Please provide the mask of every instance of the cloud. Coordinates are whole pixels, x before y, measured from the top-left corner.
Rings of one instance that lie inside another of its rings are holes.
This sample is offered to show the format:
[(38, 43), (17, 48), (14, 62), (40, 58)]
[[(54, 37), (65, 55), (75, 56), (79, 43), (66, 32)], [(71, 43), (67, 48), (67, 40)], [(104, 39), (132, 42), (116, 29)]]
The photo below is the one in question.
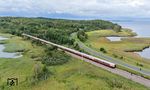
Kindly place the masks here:
[(150, 1), (148, 0), (0, 0), (0, 15), (9, 15), (13, 14), (23, 16), (41, 16), (45, 15), (47, 16), (51, 14), (68, 14), (80, 16), (85, 16), (98, 17), (102, 16), (103, 17), (118, 17), (122, 16), (129, 17), (149, 17), (150, 15), (150, 4), (149, 6)]

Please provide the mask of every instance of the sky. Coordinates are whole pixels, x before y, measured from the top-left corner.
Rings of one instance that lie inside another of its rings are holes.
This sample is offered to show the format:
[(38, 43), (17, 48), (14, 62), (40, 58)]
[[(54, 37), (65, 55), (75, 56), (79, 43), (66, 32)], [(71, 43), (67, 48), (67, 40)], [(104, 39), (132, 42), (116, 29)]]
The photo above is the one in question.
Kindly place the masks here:
[(32, 17), (40, 17), (59, 18), (78, 18), (76, 19), (85, 18), (85, 19), (92, 18), (150, 18), (150, 0), (0, 0), (0, 16), (13, 16)]

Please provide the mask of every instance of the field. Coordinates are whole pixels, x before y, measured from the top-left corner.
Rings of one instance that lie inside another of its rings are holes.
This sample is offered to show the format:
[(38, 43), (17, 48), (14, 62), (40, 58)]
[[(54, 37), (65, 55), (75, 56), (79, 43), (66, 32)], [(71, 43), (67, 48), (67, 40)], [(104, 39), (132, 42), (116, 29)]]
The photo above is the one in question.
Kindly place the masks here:
[[(150, 46), (150, 38), (126, 38), (121, 40), (123, 41), (111, 41), (104, 36), (131, 36), (123, 32), (117, 33), (111, 30), (98, 30), (96, 31), (87, 32), (88, 36), (88, 40), (84, 43), (88, 46), (100, 52), (100, 48), (104, 48), (106, 51), (105, 55), (106, 54), (113, 57), (117, 58), (124, 61), (125, 62), (138, 66), (143, 69), (150, 69), (149, 63), (150, 64), (149, 60), (143, 58), (139, 56), (139, 55), (132, 52), (128, 52), (131, 51), (140, 51), (144, 49), (145, 48)], [(123, 34), (120, 34), (121, 33)]]
[(119, 37), (123, 36), (122, 37), (132, 36), (136, 36), (136, 33), (134, 32), (132, 32), (132, 30), (124, 28), (120, 31), (122, 32), (116, 32), (113, 30), (105, 30), (107, 29), (103, 30), (98, 30), (90, 31), (89, 30), (88, 35), (93, 35), (101, 37), (112, 36), (121, 36)]
[(34, 49), (32, 45), (29, 41), (23, 41), (23, 39), (22, 38), (10, 35), (2, 34), (4, 35), (0, 34), (3, 36), (5, 36), (11, 39), (6, 40), (5, 45), (6, 47), (4, 51), (11, 52), (16, 52), (16, 51), (25, 49), (26, 51), (29, 50), (31, 51), (27, 53), (23, 53), (23, 57), (14, 59), (9, 59), (1, 58), (0, 61), (0, 82), (1, 86), (5, 85), (6, 83), (7, 78), (14, 77), (15, 79), (15, 77), (19, 78), (20, 83), (21, 82), (25, 80), (27, 76), (28, 77), (31, 76), (33, 73), (33, 69), (32, 71), (34, 64), (38, 63), (40, 62), (35, 62), (31, 57), (33, 54), (38, 56), (39, 55), (43, 52), (42, 48), (40, 47), (34, 46)]
[[(30, 41), (26, 40), (25, 40), (20, 37), (9, 35), (6, 36), (10, 38), (10, 39), (5, 42), (6, 49), (4, 51), (10, 52), (23, 51), (23, 57), (15, 59), (10, 59), (0, 58), (0, 89), (5, 90), (147, 90), (150, 88), (147, 88), (130, 80), (126, 79), (122, 77), (111, 73), (100, 68), (94, 66), (90, 64), (74, 58), (72, 58), (66, 63), (62, 65), (48, 66), (48, 70), (52, 73), (48, 79), (46, 80), (39, 81), (35, 84), (33, 84), (26, 78), (33, 76), (33, 68), (36, 64), (43, 65), (39, 62), (41, 61), (36, 61), (35, 58), (31, 58), (34, 56), (35, 57), (44, 54), (44, 49), (42, 46), (32, 45)], [(10, 87), (6, 85), (6, 79), (11, 77), (15, 77), (19, 79), (19, 83), (18, 86), (14, 86)], [(6, 35), (4, 34), (0, 34), (4, 36)]]

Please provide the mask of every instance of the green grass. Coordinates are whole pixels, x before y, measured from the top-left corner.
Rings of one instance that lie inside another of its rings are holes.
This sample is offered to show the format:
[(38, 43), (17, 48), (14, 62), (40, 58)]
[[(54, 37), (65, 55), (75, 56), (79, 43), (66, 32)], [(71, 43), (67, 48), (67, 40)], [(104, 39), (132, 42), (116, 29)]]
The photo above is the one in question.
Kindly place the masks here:
[(89, 30), (88, 35), (95, 35), (96, 37), (100, 37), (113, 36), (125, 36), (123, 37), (132, 36), (136, 36), (136, 33), (135, 33), (128, 29), (123, 29), (121, 30), (123, 31), (118, 33), (112, 30), (100, 30), (90, 31)]
[[(122, 77), (111, 73), (95, 66), (80, 60), (73, 58), (72, 58), (66, 63), (62, 65), (53, 66), (49, 66), (48, 69), (53, 73), (47, 80), (41, 81), (34, 85), (25, 79), (33, 75), (33, 66), (37, 63), (42, 64), (38, 61), (36, 61), (30, 57), (34, 55), (38, 57), (39, 56), (44, 53), (44, 49), (40, 46), (33, 45), (29, 42), (31, 41), (23, 40), (22, 38), (14, 36), (15, 37), (8, 39), (6, 45), (7, 45), (6, 50), (7, 50), (8, 46), (10, 49), (12, 43), (19, 43), (21, 48), (19, 48), (20, 49), (22, 49), (22, 46), (26, 45), (28, 45), (24, 47), (25, 51), (23, 54), (23, 57), (16, 59), (8, 59), (0, 58), (0, 86), (4, 86), (4, 90), (149, 90), (149, 88), (144, 87), (144, 86)], [(6, 84), (6, 79), (9, 77), (17, 77), (19, 80), (19, 86), (9, 87)], [(15, 52), (19, 49), (16, 47), (12, 46), (15, 49), (11, 49), (11, 52)]]
[[(3, 44), (6, 46), (5, 51), (10, 52), (15, 52), (22, 49), (23, 46), (25, 50), (29, 52), (23, 52), (23, 57), (14, 59), (10, 59), (0, 58), (0, 86), (4, 84), (5, 86), (7, 78), (15, 77), (19, 78), (19, 82), (23, 82), (27, 77), (32, 76), (33, 72), (33, 68), (34, 64), (38, 63), (40, 62), (35, 62), (34, 59), (31, 58), (33, 54), (34, 55), (38, 56), (42, 53), (44, 53), (44, 49), (41, 49), (43, 48), (37, 46), (33, 46), (30, 42), (31, 41), (24, 41), (22, 38), (14, 36), (8, 40), (5, 41), (8, 43)], [(15, 44), (13, 47), (12, 44)], [(3, 36), (5, 36), (5, 35), (4, 33)], [(7, 37), (8, 35), (8, 34), (6, 35)], [(19, 44), (20, 46), (17, 45)]]
[(49, 68), (53, 73), (55, 75), (53, 75), (47, 80), (41, 82), (34, 86), (23, 86), (15, 87), (19, 90), (27, 90), (25, 89), (32, 90), (148, 90), (148, 88), (144, 88), (143, 86), (129, 80), (119, 76), (111, 73), (99, 68), (92, 65), (88, 63), (86, 63), (82, 61), (74, 59), (72, 59), (67, 63), (63, 65), (50, 67)]
[[(109, 36), (109, 33), (111, 36), (113, 31), (109, 30), (102, 30), (104, 31), (97, 30), (99, 31), (95, 31), (87, 32), (88, 36), (88, 40), (84, 43), (88, 46), (98, 51), (100, 51), (99, 49), (103, 47), (107, 51), (107, 55), (114, 57), (114, 54), (117, 55), (118, 58), (123, 57), (123, 59), (120, 59), (127, 63), (132, 64), (137, 66), (137, 63), (139, 63), (143, 65), (143, 67), (138, 66), (143, 69), (150, 69), (150, 65), (149, 67), (150, 61), (139, 56), (139, 55), (132, 52), (124, 52), (127, 51), (138, 51), (142, 50), (146, 47), (150, 46), (150, 38), (126, 38), (121, 40), (123, 41), (114, 41), (112, 42), (107, 39), (108, 38), (102, 37), (100, 36)], [(120, 35), (120, 33), (117, 34)]]
[(0, 44), (6, 44), (8, 42), (5, 40), (0, 40)]
[(138, 75), (150, 80), (150, 76), (144, 75), (138, 72), (124, 67), (119, 65), (117, 65), (117, 68), (124, 70), (133, 74)]
[[(26, 49), (30, 49), (31, 48), (31, 44), (29, 43), (24, 42), (21, 38), (17, 37), (13, 37), (11, 40), (7, 40), (7, 43), (5, 45), (6, 48), (3, 50), (6, 52), (13, 52), (22, 51)], [(14, 40), (18, 39), (17, 40), (17, 41)], [(30, 46), (30, 47), (29, 48), (29, 46)]]
[(4, 34), (5, 33), (0, 33), (0, 36), (7, 38), (10, 38), (14, 36), (15, 35), (11, 35), (6, 33)]

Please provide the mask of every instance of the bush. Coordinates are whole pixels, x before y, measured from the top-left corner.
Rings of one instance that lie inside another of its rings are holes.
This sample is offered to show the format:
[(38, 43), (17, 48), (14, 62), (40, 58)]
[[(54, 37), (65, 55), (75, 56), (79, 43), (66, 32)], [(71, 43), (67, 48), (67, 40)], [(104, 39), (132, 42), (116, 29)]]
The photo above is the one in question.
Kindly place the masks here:
[(42, 68), (42, 70), (37, 76), (38, 79), (41, 80), (45, 80), (49, 77), (50, 73), (46, 66), (44, 65)]
[(60, 52), (56, 52), (54, 53), (50, 56), (46, 55), (47, 56), (43, 56), (42, 63), (42, 64), (49, 65), (47, 66), (52, 65), (61, 65), (67, 62), (69, 62), (67, 61), (71, 58), (69, 56), (64, 53), (59, 51)]
[(45, 80), (52, 74), (47, 68), (45, 65), (43, 67), (38, 64), (37, 63), (34, 67), (34, 75), (30, 78), (30, 82), (33, 84), (37, 83), (37, 81), (44, 80)]
[(52, 55), (52, 51), (56, 51), (57, 49), (57, 47), (55, 46), (49, 45), (45, 45), (45, 54), (46, 52), (47, 56)]
[(143, 67), (143, 64), (139, 63), (137, 63), (137, 66)]
[(119, 57), (115, 54), (112, 55), (116, 58), (117, 58)]
[(116, 24), (116, 26), (115, 24), (113, 30), (116, 32), (121, 32), (122, 27), (120, 25)]
[(100, 48), (100, 51), (104, 53), (108, 53), (107, 52), (104, 48)]
[(109, 79), (105, 82), (109, 83), (107, 84), (111, 86), (109, 87), (116, 88), (122, 88), (123, 86), (123, 82), (119, 80), (115, 79)]
[(104, 48), (100, 48), (100, 51), (104, 51), (105, 49)]
[(123, 56), (121, 56), (120, 59), (123, 59)]
[(80, 48), (78, 44), (76, 43), (74, 46), (74, 47), (76, 50), (80, 50)]

